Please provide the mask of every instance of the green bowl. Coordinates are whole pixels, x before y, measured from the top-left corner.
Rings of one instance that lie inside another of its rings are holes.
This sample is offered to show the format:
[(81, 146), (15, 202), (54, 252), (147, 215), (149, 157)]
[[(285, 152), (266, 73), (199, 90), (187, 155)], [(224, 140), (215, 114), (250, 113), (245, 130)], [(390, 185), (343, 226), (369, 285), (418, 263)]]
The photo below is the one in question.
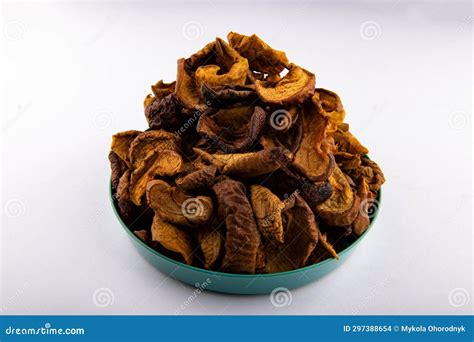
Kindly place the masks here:
[(150, 263), (160, 271), (170, 277), (191, 285), (207, 290), (218, 292), (236, 294), (264, 294), (269, 293), (278, 288), (293, 289), (305, 285), (318, 279), (340, 266), (348, 257), (363, 238), (367, 235), (374, 223), (380, 209), (381, 197), (381, 189), (379, 192), (376, 201), (375, 212), (371, 219), (368, 229), (350, 245), (346, 248), (338, 253), (340, 260), (332, 259), (327, 259), (321, 262), (302, 268), (290, 271), (268, 274), (259, 274), (255, 275), (243, 274), (235, 274), (212, 271), (188, 265), (172, 259), (158, 252), (147, 245), (132, 232), (123, 221), (118, 210), (117, 203), (114, 199), (110, 183), (110, 196), (114, 212), (122, 227), (125, 231), (140, 254)]

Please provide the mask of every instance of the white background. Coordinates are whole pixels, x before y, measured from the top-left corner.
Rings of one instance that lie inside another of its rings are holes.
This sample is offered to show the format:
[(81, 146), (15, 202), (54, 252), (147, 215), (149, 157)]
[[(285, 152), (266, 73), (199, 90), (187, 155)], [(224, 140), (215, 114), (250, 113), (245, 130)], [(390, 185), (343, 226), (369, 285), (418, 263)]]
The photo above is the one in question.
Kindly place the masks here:
[[(187, 3), (29, 3), (9, 2), (3, 5), (2, 136), (2, 216), (1, 257), (2, 311), (6, 314), (173, 314), (193, 292), (192, 288), (163, 276), (139, 256), (113, 215), (108, 196), (109, 167), (107, 157), (112, 133), (124, 130), (147, 128), (141, 103), (151, 84), (160, 79), (174, 81), (177, 59), (189, 55), (217, 36), (225, 37), (228, 31), (257, 33), (273, 47), (286, 51), (290, 60), (316, 73), (317, 85), (340, 93), (352, 131), (370, 150), (370, 156), (382, 166), (387, 179), (381, 211), (376, 225), (344, 265), (318, 282), (293, 291), (291, 304), (281, 308), (273, 307), (268, 296), (231, 296), (205, 292), (180, 312), (187, 314), (472, 314), (472, 152), (471, 143), (472, 103), (472, 13), (471, 2), (390, 2), (326, 3), (295, 2), (290, 4), (237, 2), (233, 5), (215, 1)], [(107, 287), (110, 298), (105, 307), (94, 306), (94, 291)]]

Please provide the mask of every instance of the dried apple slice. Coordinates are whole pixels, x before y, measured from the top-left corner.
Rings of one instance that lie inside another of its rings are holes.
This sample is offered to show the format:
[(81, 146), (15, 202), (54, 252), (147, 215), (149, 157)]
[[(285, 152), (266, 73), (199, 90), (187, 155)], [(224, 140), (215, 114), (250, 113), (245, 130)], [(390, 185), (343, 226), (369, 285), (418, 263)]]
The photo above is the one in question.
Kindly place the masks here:
[(345, 153), (364, 155), (368, 153), (368, 149), (361, 144), (357, 138), (348, 131), (344, 131), (338, 128), (335, 132), (331, 134), (335, 142), (336, 146), (338, 152), (347, 152)]
[[(255, 145), (265, 125), (266, 117), (266, 113), (261, 107), (255, 106), (253, 109), (253, 113), (247, 121), (242, 116), (247, 116), (248, 107), (243, 107), (244, 111), (243, 115), (239, 115), (240, 113), (235, 111), (234, 108), (230, 109), (226, 109), (218, 111), (214, 114), (205, 113), (199, 119), (196, 130), (199, 134), (207, 139), (213, 144), (226, 153), (245, 152)], [(239, 126), (239, 120), (242, 121)], [(238, 125), (236, 128), (232, 126)], [(238, 115), (231, 115), (237, 113)]]
[(230, 32), (227, 36), (230, 45), (244, 57), (249, 60), (250, 69), (263, 73), (272, 74), (279, 74), (289, 63), (286, 54), (282, 51), (276, 50), (272, 48), (256, 35), (247, 36), (234, 32)]
[(315, 75), (300, 67), (293, 64), (290, 67), (289, 71), (285, 76), (275, 83), (271, 83), (263, 81), (256, 81), (255, 86), (258, 95), (265, 103), (276, 105), (282, 105), (303, 103), (305, 100), (313, 95), (315, 90)]
[(151, 229), (152, 240), (160, 243), (165, 248), (173, 252), (180, 254), (186, 264), (192, 265), (193, 256), (192, 253), (193, 250), (190, 236), (182, 229), (166, 221), (158, 215), (155, 215)]
[(336, 166), (334, 172), (329, 179), (331, 185), (333, 190), (331, 197), (324, 202), (316, 206), (316, 211), (321, 218), (328, 224), (334, 226), (348, 226), (354, 221), (359, 211), (360, 200), (354, 193), (344, 173)]
[(221, 173), (225, 175), (229, 175), (235, 177), (249, 178), (267, 174), (287, 165), (290, 161), (291, 155), (287, 150), (278, 147), (255, 152), (227, 154), (210, 154), (198, 148), (193, 148), (194, 151), (203, 159), (216, 166)]
[(303, 128), (302, 137), (299, 148), (296, 152), (294, 160), (292, 165), (296, 170), (307, 178), (313, 181), (325, 181), (334, 170), (335, 163), (334, 158), (330, 150), (330, 144), (325, 144), (326, 140), (326, 131), (328, 124), (328, 119), (319, 113), (315, 107), (314, 101), (308, 101), (304, 107), (302, 118), (302, 124)]
[(141, 205), (143, 196), (145, 193), (147, 183), (152, 180), (157, 176), (173, 176), (183, 171), (184, 164), (181, 156), (174, 151), (167, 149), (162, 150), (158, 146), (157, 148), (149, 152), (144, 159), (143, 163), (141, 163), (139, 168), (135, 169), (131, 175), (130, 182), (130, 196), (132, 201), (137, 205)]
[(338, 95), (331, 91), (321, 88), (317, 88), (312, 99), (319, 113), (328, 119), (328, 125), (327, 132), (335, 132), (339, 125), (343, 123), (345, 116), (345, 111), (343, 107), (342, 103)]
[(260, 238), (254, 218), (251, 206), (246, 196), (245, 186), (241, 183), (230, 179), (223, 179), (214, 185), (213, 189), (217, 197), (219, 218), (225, 220), (227, 232), (226, 234), (225, 251), (223, 262), (223, 268), (226, 272), (235, 273), (255, 273), (256, 267), (257, 250), (260, 244)]
[(283, 243), (284, 239), (284, 232), (282, 220), (282, 211), (286, 205), (282, 201), (267, 188), (260, 185), (253, 185), (250, 187), (251, 195), (250, 197), (253, 209), (259, 231), (265, 238), (277, 241), (278, 242)]
[(129, 149), (129, 159), (131, 164), (134, 169), (140, 168), (143, 163), (145, 162), (145, 158), (149, 153), (157, 148), (164, 150), (168, 149), (177, 152), (177, 148), (178, 140), (174, 134), (161, 129), (159, 130), (153, 130), (141, 133), (131, 142)]
[(218, 65), (212, 65), (214, 64), (200, 66), (196, 71), (195, 75), (198, 86), (206, 85), (210, 87), (235, 86), (243, 86), (245, 83), (249, 69), (248, 60), (242, 57), (230, 46), (226, 42), (217, 37), (215, 46), (217, 58), (216, 58)]
[(127, 169), (125, 162), (121, 160), (119, 156), (114, 152), (110, 150), (108, 157), (110, 164), (111, 170), (111, 174), (112, 190), (116, 190), (118, 186), (120, 178), (122, 175)]
[(128, 167), (130, 167), (129, 154), (129, 150), (131, 142), (135, 139), (135, 137), (142, 133), (141, 131), (133, 130), (126, 131), (117, 133), (112, 136), (111, 150), (126, 163)]
[(189, 109), (195, 109), (199, 107), (200, 103), (200, 94), (194, 79), (188, 74), (185, 68), (185, 59), (178, 59), (178, 67), (176, 85), (175, 91), (176, 97), (179, 102), (184, 108)]
[(224, 108), (238, 104), (247, 104), (253, 102), (257, 97), (256, 91), (249, 86), (225, 86), (217, 88), (212, 88), (204, 84), (201, 88), (201, 92), (205, 102), (208, 106)]
[(368, 214), (370, 204), (373, 200), (373, 196), (367, 183), (365, 179), (362, 179), (358, 187), (357, 194), (360, 199), (360, 203), (361, 203), (359, 211), (356, 218), (353, 223), (353, 230), (356, 235), (359, 236), (367, 229), (370, 223), (369, 212)]
[(266, 260), (265, 273), (283, 272), (303, 267), (318, 243), (319, 229), (313, 213), (307, 203), (297, 194), (295, 198), (294, 206), (285, 212), (285, 244), (279, 244), (271, 241), (266, 247), (267, 256)]
[(181, 188), (189, 191), (198, 189), (203, 188), (207, 188), (213, 185), (216, 175), (217, 169), (215, 165), (210, 165), (194, 171), (181, 178), (176, 179), (176, 185)]
[(211, 198), (206, 196), (199, 196), (195, 197), (187, 195), (179, 189), (171, 186), (163, 180), (153, 180), (147, 183), (146, 192), (147, 202), (152, 209), (159, 215), (171, 223), (192, 227), (205, 224), (211, 218), (213, 207)]
[(211, 226), (210, 228), (201, 230), (198, 233), (198, 241), (202, 252), (204, 256), (204, 267), (208, 269), (212, 268), (220, 258), (223, 252), (224, 248), (224, 239), (221, 230), (217, 228)]

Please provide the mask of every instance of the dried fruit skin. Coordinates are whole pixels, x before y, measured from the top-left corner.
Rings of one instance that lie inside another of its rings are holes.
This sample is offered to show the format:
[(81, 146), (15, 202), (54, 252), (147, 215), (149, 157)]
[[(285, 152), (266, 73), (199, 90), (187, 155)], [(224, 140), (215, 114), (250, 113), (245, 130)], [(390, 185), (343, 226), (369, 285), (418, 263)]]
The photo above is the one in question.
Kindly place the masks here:
[(285, 231), (285, 243), (281, 244), (270, 242), (267, 247), (267, 262), (265, 268), (266, 273), (284, 272), (302, 267), (305, 265), (309, 257), (315, 248), (318, 241), (319, 230), (312, 211), (303, 199), (298, 195), (296, 195), (294, 207), (289, 209), (286, 213), (287, 217)]
[(333, 174), (329, 180), (333, 190), (331, 197), (327, 200), (316, 207), (316, 211), (321, 218), (330, 225), (337, 226), (346, 226), (352, 224), (356, 217), (359, 211), (360, 200), (356, 194), (355, 195), (347, 179), (339, 167), (336, 167)]
[(212, 186), (214, 182), (216, 176), (217, 168), (212, 165), (203, 168), (195, 171), (183, 177), (176, 180), (176, 184), (181, 188), (185, 190), (196, 190), (202, 188), (206, 188)]
[(204, 256), (204, 264), (205, 268), (210, 269), (214, 266), (221, 256), (224, 248), (224, 239), (221, 233), (220, 229), (212, 227), (209, 229), (200, 230), (198, 234), (198, 240), (199, 244)]
[(241, 55), (249, 60), (250, 67), (252, 70), (256, 70), (263, 73), (274, 74), (279, 74), (289, 63), (285, 53), (281, 51), (273, 49), (260, 39), (257, 35), (246, 36), (231, 31), (227, 36), (228, 41), (233, 48), (238, 51)]
[(119, 182), (120, 178), (127, 168), (126, 165), (119, 157), (115, 152), (111, 151), (110, 150), (108, 157), (110, 164), (111, 170), (111, 174), (112, 188), (114, 191), (117, 189)]
[(211, 217), (213, 210), (212, 200), (206, 196), (199, 196), (195, 197), (187, 195), (179, 189), (171, 186), (163, 180), (153, 180), (147, 183), (146, 192), (147, 201), (150, 207), (160, 216), (172, 223), (191, 227), (207, 223)]
[(164, 130), (154, 130), (141, 133), (132, 141), (129, 147), (129, 157), (128, 159), (133, 168), (136, 169), (140, 168), (144, 163), (148, 154), (158, 148), (162, 150), (171, 150), (177, 152), (178, 150), (177, 146), (178, 142), (175, 136), (171, 133)]
[(140, 167), (132, 172), (130, 180), (130, 195), (133, 202), (137, 205), (142, 205), (142, 198), (145, 193), (147, 183), (152, 180), (157, 176), (173, 176), (183, 171), (184, 164), (182, 159), (179, 154), (171, 150), (163, 150), (158, 147), (148, 153)]
[(253, 146), (255, 145), (264, 127), (266, 119), (266, 112), (260, 107), (256, 106), (250, 119), (242, 126), (241, 126), (235, 131), (231, 133), (228, 125), (220, 126), (218, 121), (214, 120), (212, 115), (204, 114), (200, 117), (197, 127), (197, 132), (214, 144), (220, 149), (226, 153), (246, 152)]
[(182, 229), (162, 219), (159, 215), (155, 215), (151, 229), (152, 240), (160, 243), (164, 247), (169, 250), (180, 254), (186, 264), (192, 265), (193, 255), (193, 250), (190, 236)]
[(262, 100), (268, 104), (277, 105), (298, 104), (303, 102), (314, 94), (315, 88), (315, 75), (304, 69), (295, 65), (291, 65), (288, 74), (274, 84), (268, 84), (264, 81), (256, 81), (255, 85), (257, 93)]
[(152, 129), (157, 129), (164, 128), (170, 130), (175, 130), (178, 126), (178, 117), (181, 111), (181, 107), (176, 98), (175, 94), (173, 93), (161, 99), (157, 99), (147, 106), (145, 112), (145, 116), (149, 126)]
[(282, 220), (282, 211), (285, 206), (283, 202), (268, 189), (260, 185), (254, 185), (250, 186), (251, 196), (250, 196), (253, 209), (259, 231), (264, 237), (282, 243), (284, 239), (283, 234), (284, 232)]
[(125, 162), (130, 167), (129, 156), (129, 148), (131, 143), (135, 138), (137, 136), (141, 133), (141, 131), (133, 130), (128, 131), (120, 132), (113, 135), (112, 137), (111, 150)]
[(225, 245), (225, 253), (223, 263), (223, 268), (226, 272), (235, 273), (255, 273), (257, 252), (260, 242), (260, 238), (254, 218), (251, 206), (246, 196), (244, 184), (230, 179), (225, 179), (212, 186), (218, 200), (218, 213), (220, 218), (225, 220), (227, 231)]
[(262, 150), (257, 152), (226, 154), (209, 154), (206, 152), (198, 149), (194, 149), (195, 152), (205, 160), (215, 165), (222, 174), (234, 177), (248, 178), (255, 177), (273, 172), (285, 166), (289, 163), (289, 153), (281, 148), (271, 148), (273, 149)]

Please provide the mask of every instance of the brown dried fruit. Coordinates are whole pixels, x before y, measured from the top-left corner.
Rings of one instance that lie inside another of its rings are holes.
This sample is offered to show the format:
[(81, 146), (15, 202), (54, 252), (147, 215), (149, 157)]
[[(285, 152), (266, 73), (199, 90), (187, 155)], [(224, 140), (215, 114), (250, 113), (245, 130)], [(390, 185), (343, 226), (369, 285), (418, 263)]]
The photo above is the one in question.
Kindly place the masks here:
[(126, 163), (126, 165), (130, 167), (129, 154), (129, 150), (131, 142), (141, 133), (141, 131), (133, 130), (128, 131), (120, 132), (113, 135), (112, 138), (111, 150)]
[(151, 229), (152, 240), (160, 243), (164, 247), (169, 250), (180, 254), (184, 262), (189, 265), (192, 265), (193, 255), (193, 251), (191, 239), (188, 233), (187, 233), (182, 229), (166, 221), (158, 215), (155, 215)]
[(130, 196), (132, 201), (137, 205), (141, 205), (143, 196), (145, 193), (147, 183), (152, 180), (157, 176), (173, 176), (179, 173), (183, 170), (183, 160), (179, 154), (171, 150), (165, 149), (163, 150), (158, 147), (147, 154), (140, 166), (132, 172), (130, 180)]
[(117, 189), (119, 182), (120, 178), (127, 168), (126, 163), (121, 160), (115, 152), (111, 151), (110, 150), (108, 157), (110, 164), (111, 170), (111, 174), (112, 188), (114, 191)]
[(360, 200), (354, 193), (347, 179), (342, 171), (336, 166), (334, 172), (329, 179), (331, 185), (333, 190), (330, 198), (316, 207), (316, 210), (318, 214), (327, 224), (335, 226), (346, 226), (352, 224), (356, 217), (359, 211)]
[(211, 166), (206, 166), (201, 169), (194, 171), (183, 177), (176, 180), (176, 185), (183, 189), (188, 191), (195, 190), (202, 188), (207, 188), (213, 185), (216, 176), (217, 168), (213, 165), (209, 165)]
[(199, 196), (195, 197), (187, 195), (181, 190), (168, 184), (164, 181), (160, 180), (152, 180), (147, 183), (146, 190), (147, 201), (149, 205), (156, 213), (167, 221), (176, 224), (192, 227), (202, 225), (208, 222), (212, 215), (213, 209), (212, 200), (206, 196)]
[(299, 148), (296, 152), (292, 166), (307, 178), (313, 181), (326, 181), (333, 171), (335, 164), (334, 158), (330, 150), (330, 145), (325, 144), (326, 132), (328, 124), (328, 119), (317, 111), (313, 97), (311, 101), (309, 101), (305, 104), (302, 119), (303, 132), (302, 133), (302, 139)]
[(158, 148), (162, 150), (170, 150), (178, 152), (178, 140), (175, 135), (164, 130), (152, 130), (146, 132), (140, 133), (131, 143), (129, 147), (129, 159), (130, 163), (134, 169), (140, 168), (145, 162), (147, 155)]
[(210, 228), (198, 231), (198, 241), (202, 252), (204, 256), (204, 268), (211, 269), (215, 265), (220, 258), (224, 249), (224, 238), (220, 228), (211, 226)]
[(243, 153), (225, 154), (210, 154), (200, 149), (194, 148), (193, 150), (203, 159), (212, 164), (215, 165), (222, 174), (235, 177), (248, 178), (255, 177), (273, 172), (288, 165), (291, 157), (290, 153), (281, 148), (275, 148), (263, 150), (256, 152)]
[(303, 199), (298, 195), (296, 195), (294, 206), (285, 212), (286, 217), (285, 236), (285, 243), (281, 244), (270, 242), (267, 247), (267, 262), (265, 268), (265, 273), (283, 272), (299, 268), (305, 266), (306, 262), (316, 246), (318, 240), (319, 230), (312, 211)]
[(251, 206), (246, 196), (245, 187), (242, 183), (228, 179), (224, 179), (214, 185), (213, 188), (218, 200), (218, 212), (220, 220), (225, 220), (227, 232), (226, 234), (225, 253), (223, 263), (223, 269), (228, 272), (235, 273), (255, 273), (256, 267), (257, 250), (260, 243), (260, 238), (254, 218)]
[(259, 232), (267, 239), (283, 243), (284, 239), (284, 232), (282, 220), (282, 211), (285, 207), (285, 204), (275, 195), (268, 189), (260, 185), (253, 185), (250, 187), (251, 195), (250, 197)]
[(269, 273), (286, 271), (302, 267), (330, 258), (338, 258), (338, 253), (353, 244), (369, 225), (377, 203), (371, 205), (385, 179), (380, 167), (366, 156), (368, 151), (349, 130), (341, 100), (335, 92), (315, 87), (316, 75), (290, 62), (284, 52), (273, 49), (255, 35), (247, 36), (232, 32), (228, 36), (229, 43), (217, 38), (189, 57), (178, 60), (176, 82), (166, 83), (158, 81), (144, 101), (146, 118), (150, 128), (144, 132), (128, 131), (114, 134), (109, 155), (115, 204), (129, 229), (156, 251), (174, 259), (208, 269), (236, 273)]
[(198, 86), (206, 85), (210, 87), (219, 87), (227, 85), (234, 86), (244, 85), (248, 74), (249, 67), (247, 59), (242, 57), (230, 46), (223, 40), (217, 37), (215, 45), (217, 65), (204, 65), (197, 68), (195, 75)]
[(181, 58), (178, 62), (178, 69), (177, 74), (176, 87), (175, 92), (176, 98), (183, 107), (189, 109), (194, 109), (199, 108), (200, 102), (200, 95), (197, 86), (193, 77), (188, 74), (185, 68), (185, 60)]
[(313, 95), (315, 90), (315, 75), (300, 67), (295, 65), (290, 65), (289, 71), (285, 76), (275, 83), (270, 83), (266, 81), (256, 81), (255, 85), (256, 91), (260, 98), (266, 103), (274, 105), (282, 105), (303, 103), (305, 100)]
[(247, 36), (234, 32), (230, 32), (227, 36), (228, 41), (233, 48), (238, 51), (241, 55), (249, 60), (250, 69), (263, 73), (272, 74), (279, 74), (289, 63), (285, 53), (281, 51), (273, 49), (256, 35)]
[(365, 179), (362, 179), (358, 187), (357, 194), (360, 199), (360, 206), (359, 211), (356, 218), (353, 223), (353, 230), (356, 235), (360, 236), (368, 227), (370, 223), (369, 212), (369, 207), (373, 200), (373, 195), (370, 191), (370, 189)]
[(233, 118), (235, 111), (231, 109), (223, 110), (217, 112), (212, 115), (208, 112), (200, 117), (197, 127), (197, 132), (207, 139), (213, 144), (226, 153), (245, 152), (255, 145), (264, 127), (266, 119), (266, 112), (261, 108), (256, 105), (249, 120), (237, 128), (232, 127), (238, 122), (242, 120), (240, 116)]
[(179, 116), (181, 111), (181, 107), (176, 98), (176, 95), (173, 93), (159, 100), (157, 99), (147, 106), (145, 112), (145, 116), (149, 126), (152, 129), (158, 129), (163, 128), (171, 130), (178, 128)]

